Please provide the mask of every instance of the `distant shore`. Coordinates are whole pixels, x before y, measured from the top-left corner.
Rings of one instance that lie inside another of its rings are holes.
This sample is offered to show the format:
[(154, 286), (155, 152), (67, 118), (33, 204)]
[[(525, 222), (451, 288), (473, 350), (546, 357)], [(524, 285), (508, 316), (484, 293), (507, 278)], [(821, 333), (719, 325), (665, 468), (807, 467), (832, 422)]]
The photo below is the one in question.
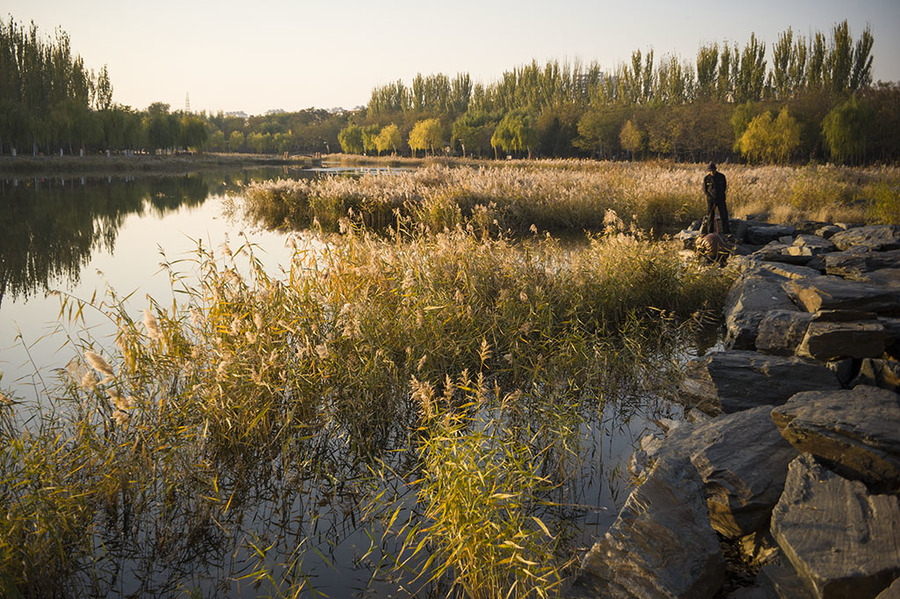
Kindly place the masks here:
[(108, 157), (104, 155), (78, 156), (74, 155), (56, 156), (0, 156), (0, 177), (18, 176), (87, 175), (98, 175), (115, 174), (119, 175), (140, 174), (169, 174), (211, 169), (274, 166), (287, 166), (310, 167), (321, 165), (321, 158), (306, 156), (285, 157), (278, 155), (201, 153), (197, 154), (154, 155), (136, 154), (128, 156), (117, 154)]

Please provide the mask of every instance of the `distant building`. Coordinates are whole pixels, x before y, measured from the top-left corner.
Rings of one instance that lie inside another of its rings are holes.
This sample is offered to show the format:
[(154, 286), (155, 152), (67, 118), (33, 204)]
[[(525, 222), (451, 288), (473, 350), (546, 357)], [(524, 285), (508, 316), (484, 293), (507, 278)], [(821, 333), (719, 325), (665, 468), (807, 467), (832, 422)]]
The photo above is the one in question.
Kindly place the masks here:
[(230, 111), (232, 112), (227, 112), (226, 111), (225, 116), (230, 117), (235, 117), (245, 119), (249, 118), (249, 116), (246, 112), (242, 111)]
[(268, 116), (280, 114), (284, 114), (286, 110), (280, 109), (271, 109), (266, 111), (265, 115)]

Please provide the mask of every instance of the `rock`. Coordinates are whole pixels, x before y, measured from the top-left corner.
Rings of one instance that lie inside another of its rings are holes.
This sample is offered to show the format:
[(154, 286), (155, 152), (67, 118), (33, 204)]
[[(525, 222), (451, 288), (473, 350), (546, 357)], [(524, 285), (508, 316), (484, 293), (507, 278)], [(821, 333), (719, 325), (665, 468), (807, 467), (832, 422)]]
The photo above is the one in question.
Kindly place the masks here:
[(889, 390), (862, 385), (849, 390), (830, 391), (808, 391), (797, 394), (784, 404), (772, 410), (772, 418), (783, 436), (800, 451), (810, 453), (827, 460), (841, 476), (862, 481), (878, 491), (900, 489), (900, 395)]
[(896, 293), (900, 292), (900, 268), (884, 268), (879, 270), (863, 274), (858, 277), (860, 281), (871, 285), (890, 288)]
[(832, 372), (834, 372), (840, 384), (844, 387), (854, 386), (849, 384), (855, 375), (855, 361), (852, 359), (844, 359), (842, 360), (830, 361), (825, 364)]
[(812, 320), (818, 322), (842, 322), (865, 321), (872, 321), (878, 319), (878, 315), (873, 312), (868, 312), (857, 310), (820, 310), (812, 314)]
[(751, 268), (743, 273), (733, 284), (728, 296), (724, 310), (726, 331), (725, 345), (729, 348), (740, 349), (752, 349), (755, 345), (759, 324), (765, 314), (772, 310), (798, 310), (797, 306), (791, 301), (783, 286), (788, 279), (761, 268)]
[(692, 436), (697, 446), (691, 453), (690, 458), (703, 480), (712, 528), (725, 537), (735, 539), (766, 528), (771, 512), (782, 492), (788, 465), (799, 453), (781, 436), (770, 415), (771, 410), (767, 405), (718, 418), (695, 430)]
[(753, 252), (752, 256), (764, 262), (777, 262), (798, 265), (805, 265), (813, 259), (812, 253), (804, 253), (800, 251), (792, 252), (793, 248), (790, 237), (785, 241), (774, 241)]
[(776, 556), (761, 567), (758, 578), (763, 588), (770, 589), (773, 597), (780, 599), (817, 599), (817, 596), (798, 575), (789, 561), (779, 550)]
[(871, 225), (869, 226), (858, 227), (834, 234), (830, 239), (839, 250), (846, 250), (851, 247), (858, 246), (866, 247), (872, 250), (881, 251), (900, 249), (900, 225)]
[(777, 275), (790, 279), (798, 279), (806, 277), (819, 276), (820, 272), (817, 270), (806, 266), (794, 265), (776, 262), (763, 262), (761, 267)]
[(814, 233), (826, 239), (829, 239), (835, 234), (845, 230), (845, 229), (835, 225), (826, 225), (819, 228)]
[(841, 388), (834, 373), (822, 364), (806, 358), (775, 356), (749, 351), (714, 352), (702, 358), (689, 361), (685, 368), (685, 376), (682, 387), (685, 394), (696, 400), (697, 407), (709, 413), (731, 413), (762, 405), (780, 405), (797, 393), (811, 389), (822, 390), (836, 390)]
[(821, 310), (855, 310), (890, 314), (900, 312), (900, 293), (895, 289), (852, 281), (833, 276), (819, 276), (785, 281), (784, 287), (790, 297), (809, 312), (815, 312)]
[(898, 578), (886, 589), (879, 594), (875, 599), (900, 599), (900, 578)]
[(853, 382), (853, 386), (862, 385), (868, 385), (890, 390), (896, 392), (900, 392), (900, 362), (892, 360), (876, 359), (864, 359), (861, 364), (859, 373), (857, 377)]
[(712, 598), (724, 583), (725, 565), (716, 534), (710, 526), (700, 476), (687, 460), (659, 460), (645, 482), (632, 492), (614, 523), (603, 539), (595, 544), (585, 557), (575, 581), (566, 596), (572, 598)]
[(748, 226), (747, 235), (747, 241), (752, 244), (757, 245), (765, 245), (773, 241), (776, 241), (785, 236), (793, 236), (796, 231), (794, 227), (786, 225), (768, 224), (757, 224)]
[(810, 313), (793, 310), (774, 310), (767, 313), (761, 320), (755, 344), (758, 351), (776, 355), (794, 355), (795, 351), (803, 340), (808, 326), (813, 317)]
[(701, 236), (699, 230), (683, 230), (674, 235), (674, 239), (681, 241), (683, 249), (688, 250), (693, 250), (697, 241)]
[(877, 597), (900, 573), (900, 505), (896, 497), (888, 495), (871, 495), (862, 483), (846, 480), (822, 467), (809, 454), (803, 454), (791, 463), (783, 494), (773, 512), (771, 526), (772, 535), (798, 574), (817, 597), (825, 599), (867, 599)]
[(878, 320), (884, 327), (890, 341), (895, 342), (900, 340), (900, 318), (880, 317)]
[(877, 322), (835, 322), (815, 320), (808, 325), (803, 339), (796, 351), (797, 355), (813, 358), (822, 361), (828, 361), (849, 358), (873, 358), (881, 356), (887, 347), (887, 336), (882, 325)]
[[(815, 235), (799, 235), (794, 240), (792, 245), (788, 250), (791, 255), (815, 256), (822, 255), (835, 251), (835, 245), (830, 241), (822, 237)], [(800, 253), (794, 253), (795, 250)]]
[(857, 247), (845, 251), (828, 253), (825, 257), (826, 273), (853, 279), (858, 279), (861, 275), (886, 268), (900, 268), (900, 250), (895, 250), (883, 252), (871, 251), (865, 248)]

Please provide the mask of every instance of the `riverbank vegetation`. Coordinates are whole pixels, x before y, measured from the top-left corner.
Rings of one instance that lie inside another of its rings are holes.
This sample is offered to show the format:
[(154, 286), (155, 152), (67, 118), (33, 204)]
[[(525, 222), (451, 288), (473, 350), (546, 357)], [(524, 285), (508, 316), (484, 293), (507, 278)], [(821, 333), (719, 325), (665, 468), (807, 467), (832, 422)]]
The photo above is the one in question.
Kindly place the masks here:
[[(314, 223), (327, 230), (336, 230), (347, 215), (373, 229), (388, 229), (399, 225), (437, 232), (463, 225), (486, 235), (502, 232), (522, 234), (532, 229), (568, 234), (604, 230), (609, 209), (613, 211), (629, 226), (661, 233), (683, 227), (704, 214), (705, 204), (700, 193), (705, 166), (659, 162), (604, 162), (568, 160), (493, 162), (484, 167), (436, 163), (413, 171), (396, 170), (390, 174), (366, 174), (356, 177), (333, 176), (314, 180), (281, 180), (252, 184), (246, 188), (244, 208), (250, 217), (269, 227), (303, 228)], [(723, 168), (729, 179), (729, 212), (735, 219), (762, 215), (777, 223), (802, 221), (900, 223), (900, 170), (895, 167), (852, 168), (829, 166), (786, 167), (729, 165)]]
[[(111, 78), (104, 67), (95, 75), (71, 49), (65, 33), (44, 41), (34, 26), (27, 28), (10, 19), (0, 27), (0, 105), (7, 118), (0, 120), (0, 154), (169, 153), (177, 151), (316, 155), (338, 152), (364, 155), (421, 153), (475, 157), (639, 159), (795, 164), (828, 161), (841, 164), (895, 163), (900, 156), (900, 88), (896, 82), (872, 82), (873, 36), (868, 28), (854, 37), (845, 20), (827, 32), (815, 31), (807, 39), (788, 29), (768, 44), (752, 34), (745, 44), (712, 41), (701, 45), (694, 60), (635, 49), (629, 62), (619, 64), (534, 62), (505, 71), (495, 82), (476, 84), (468, 73), (418, 75), (408, 84), (398, 81), (373, 89), (367, 106), (352, 110), (309, 109), (295, 112), (272, 110), (264, 115), (194, 113), (157, 102), (142, 110), (114, 103)], [(24, 65), (14, 59), (17, 54), (29, 56), (34, 64)]]
[[(297, 247), (289, 270), (279, 277), (264, 271), (248, 247), (199, 249), (195, 261), (169, 263), (178, 304), (166, 308), (150, 298), (143, 313), (113, 292), (90, 303), (61, 296), (61, 315), (73, 319), (68, 348), (74, 354), (58, 385), (46, 386), (41, 406), (23, 406), (7, 393), (0, 408), (0, 583), (8, 592), (36, 596), (226, 592), (236, 586), (263, 585), (267, 593), (291, 595), (314, 586), (303, 566), (304, 556), (316, 554), (332, 560), (337, 546), (359, 526), (371, 532), (366, 560), (399, 577), (410, 562), (424, 567), (416, 584), (454, 587), (475, 597), (507, 589), (515, 596), (552, 595), (573, 564), (572, 510), (583, 456), (582, 426), (605, 402), (643, 397), (650, 388), (665, 389), (678, 377), (671, 366), (697, 323), (717, 313), (730, 282), (729, 272), (681, 261), (664, 243), (647, 241), (610, 215), (608, 231), (573, 249), (541, 236), (517, 242), (452, 228), (444, 232), (373, 236), (348, 224), (347, 233)], [(117, 325), (116, 340), (96, 339), (78, 325), (88, 311), (98, 311)], [(368, 505), (366, 522), (355, 520)]]

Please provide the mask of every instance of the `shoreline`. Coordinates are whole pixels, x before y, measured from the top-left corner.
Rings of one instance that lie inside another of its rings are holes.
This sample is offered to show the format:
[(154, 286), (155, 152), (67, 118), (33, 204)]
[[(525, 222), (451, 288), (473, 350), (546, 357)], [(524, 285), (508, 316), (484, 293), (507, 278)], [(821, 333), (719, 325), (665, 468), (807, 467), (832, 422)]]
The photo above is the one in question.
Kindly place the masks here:
[(0, 156), (0, 177), (69, 175), (67, 176), (151, 174), (171, 174), (183, 172), (227, 168), (244, 168), (278, 166), (307, 167), (321, 166), (322, 159), (309, 156), (295, 156), (286, 158), (274, 155), (230, 154), (206, 153), (200, 154), (156, 155), (139, 154), (128, 156), (119, 154), (110, 156), (101, 155), (81, 156), (74, 155), (56, 156)]

